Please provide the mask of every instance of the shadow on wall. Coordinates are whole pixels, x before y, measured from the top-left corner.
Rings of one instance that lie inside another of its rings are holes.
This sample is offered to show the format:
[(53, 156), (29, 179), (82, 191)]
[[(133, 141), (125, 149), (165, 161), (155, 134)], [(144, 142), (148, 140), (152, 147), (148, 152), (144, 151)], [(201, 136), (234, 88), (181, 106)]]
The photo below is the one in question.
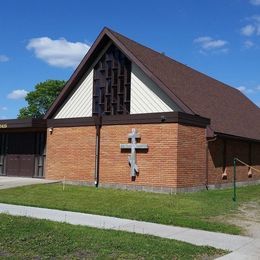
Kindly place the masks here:
[[(256, 143), (236, 140), (226, 139), (216, 139), (218, 140), (209, 143), (209, 155), (213, 162), (215, 168), (221, 169), (224, 173), (226, 167), (233, 167), (233, 162), (234, 158), (237, 158), (249, 165), (254, 167), (260, 170), (260, 143)], [(237, 165), (242, 167), (242, 164), (238, 162)]]

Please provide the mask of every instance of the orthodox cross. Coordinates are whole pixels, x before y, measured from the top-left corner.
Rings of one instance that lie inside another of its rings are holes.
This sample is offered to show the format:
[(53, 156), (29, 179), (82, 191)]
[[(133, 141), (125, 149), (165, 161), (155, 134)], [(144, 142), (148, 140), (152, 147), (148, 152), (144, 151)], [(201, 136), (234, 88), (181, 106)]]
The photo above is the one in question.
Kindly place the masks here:
[(123, 149), (131, 149), (131, 153), (128, 157), (128, 161), (131, 167), (131, 176), (134, 177), (137, 175), (135, 174), (139, 172), (139, 170), (136, 161), (136, 150), (141, 149), (148, 149), (148, 145), (147, 144), (143, 144), (137, 143), (136, 139), (138, 139), (140, 138), (140, 134), (138, 133), (137, 132), (135, 128), (133, 128), (132, 131), (132, 133), (128, 134), (128, 138), (131, 139), (131, 143), (125, 144), (120, 144), (120, 148)]

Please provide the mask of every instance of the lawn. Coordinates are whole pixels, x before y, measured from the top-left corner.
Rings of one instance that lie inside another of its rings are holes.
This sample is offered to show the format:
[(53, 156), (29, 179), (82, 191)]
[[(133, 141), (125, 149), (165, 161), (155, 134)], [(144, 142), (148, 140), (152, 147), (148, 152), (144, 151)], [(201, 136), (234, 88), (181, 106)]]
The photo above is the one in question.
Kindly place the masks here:
[(226, 233), (237, 234), (241, 234), (241, 228), (218, 220), (219, 215), (222, 217), (236, 212), (237, 208), (240, 204), (252, 201), (260, 201), (260, 185), (251, 186), (238, 188), (238, 202), (235, 204), (232, 200), (232, 189), (228, 189), (190, 193), (184, 193), (175, 195), (150, 193), (134, 191), (128, 191), (79, 186), (67, 185), (63, 192), (61, 184), (50, 184), (46, 185), (39, 185), (16, 188), (4, 190), (0, 190), (0, 202), (5, 203), (26, 205), (88, 213), (112, 216), (125, 218), (186, 227)]
[(222, 255), (224, 251), (215, 249), (210, 247), (201, 247), (182, 242), (154, 237), (117, 231), (100, 230), (98, 229), (53, 222), (44, 220), (38, 220), (22, 217), (16, 217), (0, 214), (0, 258), (11, 259), (107, 259), (208, 259), (209, 255), (213, 260), (213, 256)]

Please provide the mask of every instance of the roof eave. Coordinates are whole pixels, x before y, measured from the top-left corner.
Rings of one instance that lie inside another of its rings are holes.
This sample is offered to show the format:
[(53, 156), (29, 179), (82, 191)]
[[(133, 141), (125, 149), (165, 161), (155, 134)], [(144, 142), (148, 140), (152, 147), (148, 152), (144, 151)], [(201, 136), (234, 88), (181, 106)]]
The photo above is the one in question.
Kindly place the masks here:
[(214, 132), (216, 136), (217, 135), (219, 137), (229, 139), (240, 140), (248, 142), (255, 142), (260, 143), (260, 139), (251, 138), (247, 137), (239, 136), (228, 134), (223, 133), (219, 132)]

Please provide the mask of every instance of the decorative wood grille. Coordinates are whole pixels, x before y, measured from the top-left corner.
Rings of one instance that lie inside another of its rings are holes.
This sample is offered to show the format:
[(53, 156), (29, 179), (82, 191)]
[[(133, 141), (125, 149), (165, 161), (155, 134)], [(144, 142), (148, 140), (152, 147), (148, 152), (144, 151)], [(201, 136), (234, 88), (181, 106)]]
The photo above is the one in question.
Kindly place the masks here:
[(101, 58), (94, 68), (93, 99), (93, 115), (107, 115), (130, 114), (130, 99), (131, 67), (131, 62), (115, 45), (111, 45), (106, 52)]

